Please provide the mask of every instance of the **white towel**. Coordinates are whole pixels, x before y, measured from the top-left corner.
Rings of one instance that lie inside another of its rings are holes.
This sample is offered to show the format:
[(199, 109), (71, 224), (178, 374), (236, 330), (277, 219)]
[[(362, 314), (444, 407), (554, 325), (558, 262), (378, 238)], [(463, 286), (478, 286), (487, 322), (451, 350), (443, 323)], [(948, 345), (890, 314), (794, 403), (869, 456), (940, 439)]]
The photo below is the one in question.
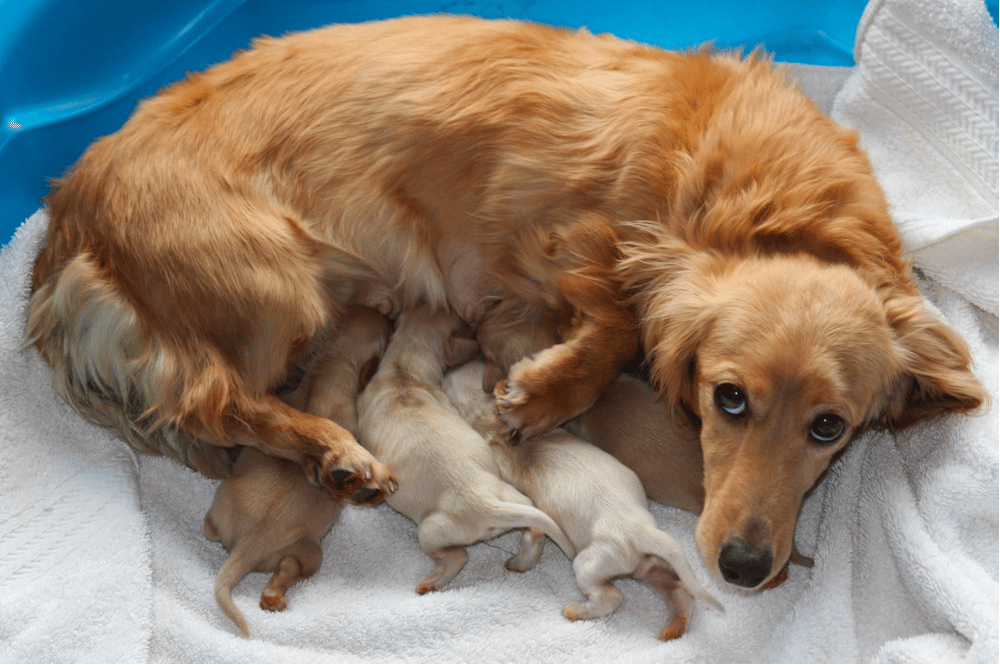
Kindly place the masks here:
[[(412, 589), (432, 565), (417, 544), (412, 523), (387, 508), (347, 508), (324, 542), (325, 561), (318, 574), (290, 591), (288, 611), (271, 615), (256, 608), (266, 575), (252, 573), (233, 593), (256, 637), (244, 640), (214, 603), (213, 583), (226, 552), (200, 535), (203, 517), (212, 500), (215, 483), (163, 458), (137, 457), (109, 433), (89, 425), (53, 395), (48, 369), (33, 349), (22, 353), (23, 317), (32, 260), (47, 220), (41, 211), (24, 224), (0, 257), (3, 280), (0, 308), (0, 661), (546, 662), (903, 661), (998, 662), (998, 425), (995, 412), (977, 418), (950, 417), (900, 436), (873, 433), (856, 441), (807, 501), (797, 531), (798, 548), (817, 559), (813, 570), (793, 567), (787, 583), (763, 593), (741, 593), (711, 578), (696, 556), (693, 515), (654, 504), (658, 524), (679, 539), (701, 580), (727, 606), (724, 615), (696, 604), (687, 635), (669, 644), (654, 639), (667, 614), (659, 596), (633, 580), (621, 580), (625, 604), (609, 617), (572, 624), (561, 617), (561, 606), (580, 598), (568, 561), (550, 542), (536, 568), (523, 574), (508, 573), (502, 564), (518, 547), (515, 533), (471, 548), (469, 564), (445, 591), (418, 597)], [(795, 67), (809, 91), (842, 122), (859, 128), (921, 271), (925, 295), (970, 344), (979, 372), (991, 394), (998, 395), (998, 349), (996, 233), (995, 217), (997, 141), (987, 130), (943, 145), (954, 120), (966, 127), (997, 115), (996, 33), (978, 0), (949, 0), (945, 18), (928, 1), (889, 0), (872, 4), (859, 30), (858, 63), (837, 96), (830, 91), (845, 71)], [(935, 76), (912, 76), (914, 61), (927, 71), (926, 49), (948, 73), (947, 93)], [(933, 104), (894, 103), (895, 85), (904, 83)], [(992, 243), (972, 265), (958, 248)]]
[(998, 314), (997, 258), (998, 254), (998, 52), (997, 30), (980, 0), (873, 0), (866, 9), (859, 26), (855, 52), (857, 66), (833, 104), (832, 116), (840, 123), (860, 129), (863, 143), (890, 201), (907, 250), (914, 253), (917, 265), (927, 274), (988, 312)]

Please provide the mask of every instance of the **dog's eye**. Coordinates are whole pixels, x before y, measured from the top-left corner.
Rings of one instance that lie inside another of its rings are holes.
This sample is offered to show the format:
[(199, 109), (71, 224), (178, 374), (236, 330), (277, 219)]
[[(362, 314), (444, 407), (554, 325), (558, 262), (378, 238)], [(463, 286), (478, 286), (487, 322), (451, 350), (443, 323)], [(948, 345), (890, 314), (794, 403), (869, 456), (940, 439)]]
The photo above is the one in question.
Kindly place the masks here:
[(843, 418), (833, 414), (824, 414), (817, 417), (810, 426), (810, 434), (814, 441), (821, 443), (831, 443), (839, 439), (844, 433), (846, 429), (846, 424)]
[(747, 402), (746, 397), (742, 390), (736, 385), (727, 383), (722, 383), (715, 390), (714, 396), (717, 404), (722, 410), (731, 415), (738, 416), (745, 414), (747, 407)]

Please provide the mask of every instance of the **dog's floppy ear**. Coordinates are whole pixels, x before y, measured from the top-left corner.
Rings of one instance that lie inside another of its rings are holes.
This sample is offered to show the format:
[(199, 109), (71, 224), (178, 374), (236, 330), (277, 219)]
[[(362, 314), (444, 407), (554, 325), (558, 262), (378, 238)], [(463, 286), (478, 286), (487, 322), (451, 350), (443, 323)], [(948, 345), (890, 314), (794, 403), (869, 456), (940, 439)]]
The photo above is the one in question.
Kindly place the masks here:
[(902, 352), (903, 372), (896, 381), (878, 425), (899, 430), (952, 411), (967, 412), (978, 408), (989, 401), (989, 396), (971, 370), (971, 360), (968, 347), (961, 337), (946, 325), (924, 306), (921, 297), (912, 295), (891, 295), (883, 301), (887, 320), (894, 332)]
[(640, 335), (645, 352), (650, 359), (650, 377), (670, 406), (676, 418), (683, 419), (682, 404), (697, 410), (694, 381), (694, 362), (698, 346), (707, 335), (715, 318), (715, 309), (708, 301), (713, 287), (708, 283), (714, 271), (711, 265), (717, 259), (711, 252), (694, 250), (685, 243), (662, 232), (658, 225), (646, 222), (635, 222), (627, 225), (633, 233), (632, 239), (621, 244), (622, 258), (618, 267), (641, 327)]

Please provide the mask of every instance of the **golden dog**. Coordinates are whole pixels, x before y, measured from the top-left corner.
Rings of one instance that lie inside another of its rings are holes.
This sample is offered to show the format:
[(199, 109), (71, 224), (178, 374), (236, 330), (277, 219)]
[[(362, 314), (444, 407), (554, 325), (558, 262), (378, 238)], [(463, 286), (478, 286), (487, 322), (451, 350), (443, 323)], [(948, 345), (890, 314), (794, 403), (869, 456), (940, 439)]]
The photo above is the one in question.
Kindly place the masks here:
[[(516, 366), (495, 391), (499, 412), (510, 428), (530, 437), (586, 411), (642, 342), (663, 398), (701, 423), (706, 499), (698, 542), (742, 570), (726, 575), (736, 583), (753, 587), (777, 571), (788, 552), (773, 550), (764, 511), (790, 511), (798, 487), (809, 484), (854, 433), (869, 426), (904, 427), (942, 413), (975, 409), (986, 399), (963, 342), (924, 307), (885, 201), (855, 134), (834, 124), (763, 58), (708, 53), (676, 53), (610, 37), (518, 22), (435, 16), (331, 27), (257, 42), (254, 48), (169, 88), (142, 104), (121, 130), (94, 143), (46, 199), (52, 224), (35, 266), (27, 335), (54, 369), (56, 387), (82, 414), (117, 430), (141, 451), (169, 454), (209, 474), (226, 475), (232, 462), (225, 447), (243, 443), (296, 462), (341, 500), (380, 500), (389, 490), (390, 474), (341, 427), (283, 404), (274, 391), (332, 327), (347, 303), (406, 308), (422, 298), (475, 322), (492, 299), (515, 299), (560, 313), (561, 342)], [(372, 284), (389, 287), (383, 302), (364, 298)]]

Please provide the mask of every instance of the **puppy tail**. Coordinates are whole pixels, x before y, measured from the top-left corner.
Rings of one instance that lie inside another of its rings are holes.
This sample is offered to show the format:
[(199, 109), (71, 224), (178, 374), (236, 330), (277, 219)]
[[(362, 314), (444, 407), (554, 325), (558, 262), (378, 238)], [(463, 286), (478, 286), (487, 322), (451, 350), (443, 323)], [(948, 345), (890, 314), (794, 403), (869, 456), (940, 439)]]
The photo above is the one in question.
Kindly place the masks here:
[(558, 524), (551, 517), (534, 506), (511, 502), (500, 501), (492, 506), (491, 514), (495, 525), (509, 529), (520, 528), (534, 528), (546, 534), (564, 553), (571, 560), (575, 558), (576, 552), (575, 548)]
[(232, 599), (232, 589), (250, 572), (240, 551), (236, 549), (231, 554), (221, 568), (216, 579), (215, 596), (218, 604), (223, 611), (241, 631), (245, 637), (250, 638), (251, 633), (245, 618)]
[[(659, 530), (655, 530), (648, 534), (644, 543), (640, 543), (640, 550), (648, 555), (640, 565), (640, 568), (649, 563), (649, 558), (660, 559), (674, 570), (686, 590), (693, 596), (719, 611), (724, 612), (722, 604), (713, 596), (709, 593), (696, 576), (690, 564), (677, 543), (671, 536)], [(642, 575), (637, 568), (635, 576), (641, 577)]]

